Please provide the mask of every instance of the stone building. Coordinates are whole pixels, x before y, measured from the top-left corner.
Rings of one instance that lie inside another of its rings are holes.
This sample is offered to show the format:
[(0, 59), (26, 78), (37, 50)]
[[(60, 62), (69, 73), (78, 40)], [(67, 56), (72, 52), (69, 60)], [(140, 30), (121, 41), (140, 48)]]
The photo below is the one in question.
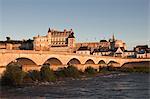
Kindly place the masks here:
[(109, 48), (110, 44), (107, 40), (100, 40), (100, 42), (86, 42), (80, 43), (76, 43), (76, 49), (79, 49), (81, 47), (86, 46), (91, 49), (91, 53), (92, 51), (93, 53), (94, 49), (105, 48)]
[(42, 51), (46, 50), (45, 51), (49, 50), (54, 51), (73, 51), (75, 47), (75, 40), (74, 33), (72, 29), (68, 31), (65, 28), (64, 31), (53, 30), (53, 28), (51, 31), (50, 27), (46, 36), (39, 36), (39, 35), (33, 38), (34, 40), (34, 50), (44, 50)]

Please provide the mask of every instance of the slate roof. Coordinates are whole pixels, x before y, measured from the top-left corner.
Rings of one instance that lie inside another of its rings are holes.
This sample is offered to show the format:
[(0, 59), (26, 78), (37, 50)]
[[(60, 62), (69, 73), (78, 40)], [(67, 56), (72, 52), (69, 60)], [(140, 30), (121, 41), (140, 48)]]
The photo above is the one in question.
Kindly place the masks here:
[[(120, 47), (121, 50), (124, 51), (125, 51), (124, 47)], [(114, 52), (116, 52), (118, 48), (118, 47), (114, 49)]]
[(100, 40), (100, 42), (107, 42), (107, 40)]
[(87, 46), (83, 46), (81, 47), (76, 51), (82, 51), (87, 50), (91, 51), (90, 50)]
[(124, 50), (124, 52), (136, 52), (133, 50)]
[(74, 32), (73, 32), (67, 37), (70, 38), (76, 38), (74, 36)]
[(93, 52), (109, 52), (110, 50), (106, 47), (107, 48), (104, 47), (102, 48), (96, 49), (95, 48)]
[(137, 45), (136, 48), (148, 48), (148, 45)]

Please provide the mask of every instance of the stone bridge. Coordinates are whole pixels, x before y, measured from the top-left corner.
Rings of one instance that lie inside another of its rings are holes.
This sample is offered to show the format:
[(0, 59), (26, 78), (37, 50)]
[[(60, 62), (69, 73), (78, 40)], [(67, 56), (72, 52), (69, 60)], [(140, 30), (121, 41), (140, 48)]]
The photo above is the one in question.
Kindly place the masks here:
[(81, 54), (58, 52), (42, 51), (38, 51), (30, 50), (32, 51), (26, 50), (0, 50), (0, 73), (2, 73), (5, 69), (7, 65), (13, 62), (18, 62), (22, 65), (24, 70), (26, 71), (34, 69), (40, 69), (42, 64), (50, 64), (50, 67), (55, 70), (61, 67), (64, 67), (70, 64), (75, 66), (79, 69), (84, 70), (87, 66), (91, 66), (95, 68), (99, 68), (99, 66), (108, 66), (110, 65), (115, 67), (119, 67), (126, 63), (131, 62), (135, 62), (150, 61), (150, 59), (134, 59), (122, 58), (106, 56), (87, 55), (81, 55)]

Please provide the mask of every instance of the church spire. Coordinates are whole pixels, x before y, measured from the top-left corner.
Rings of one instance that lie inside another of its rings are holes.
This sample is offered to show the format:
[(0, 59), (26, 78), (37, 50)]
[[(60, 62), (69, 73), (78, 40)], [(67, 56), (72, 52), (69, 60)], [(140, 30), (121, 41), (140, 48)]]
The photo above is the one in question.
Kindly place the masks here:
[(49, 27), (48, 33), (52, 31), (51, 30)]
[(112, 39), (114, 41), (115, 41), (115, 37), (113, 32)]

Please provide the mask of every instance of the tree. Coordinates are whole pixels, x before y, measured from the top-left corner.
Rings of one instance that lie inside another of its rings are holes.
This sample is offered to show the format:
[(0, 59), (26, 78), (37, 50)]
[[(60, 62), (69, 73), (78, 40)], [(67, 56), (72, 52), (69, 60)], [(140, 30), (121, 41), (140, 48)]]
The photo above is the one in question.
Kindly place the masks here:
[(42, 66), (41, 71), (40, 69), (41, 76), (41, 80), (46, 81), (55, 81), (56, 80), (56, 76), (54, 75), (54, 71), (50, 70), (50, 67), (48, 66)]
[(21, 66), (19, 64), (15, 63), (13, 64), (11, 64), (6, 67), (6, 71), (4, 71), (4, 75), (3, 73), (1, 80), (3, 85), (18, 85), (22, 84), (24, 76), (24, 72), (22, 70)]
[(72, 66), (68, 66), (66, 70), (65, 69), (66, 73), (65, 73), (67, 77), (75, 77), (73, 78), (79, 77), (79, 73), (80, 74), (78, 69), (76, 67)]
[(95, 71), (97, 70), (92, 67), (90, 66), (86, 68), (85, 71), (87, 74), (96, 74), (97, 71)]
[(7, 41), (10, 41), (10, 37), (6, 37)]
[(80, 73), (80, 72), (76, 67), (72, 66), (68, 66), (66, 69), (66, 67), (59, 69), (61, 70), (56, 71), (57, 78), (58, 77), (71, 77), (75, 78), (79, 77)]
[(40, 71), (36, 70), (32, 70), (28, 72), (29, 77), (34, 81), (39, 81), (41, 78)]

